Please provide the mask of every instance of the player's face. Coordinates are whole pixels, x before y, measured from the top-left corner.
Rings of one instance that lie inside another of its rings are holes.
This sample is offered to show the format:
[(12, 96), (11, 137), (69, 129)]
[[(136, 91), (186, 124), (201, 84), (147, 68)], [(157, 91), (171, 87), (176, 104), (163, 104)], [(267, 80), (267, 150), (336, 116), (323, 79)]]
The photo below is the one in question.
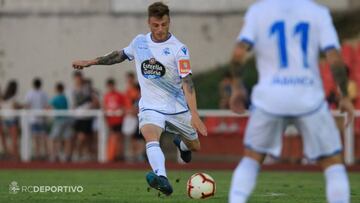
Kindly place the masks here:
[(156, 41), (160, 41), (158, 42), (165, 41), (168, 37), (169, 31), (170, 19), (168, 15), (164, 15), (162, 18), (152, 17), (151, 16), (148, 20), (149, 27), (151, 31), (152, 35), (152, 38)]

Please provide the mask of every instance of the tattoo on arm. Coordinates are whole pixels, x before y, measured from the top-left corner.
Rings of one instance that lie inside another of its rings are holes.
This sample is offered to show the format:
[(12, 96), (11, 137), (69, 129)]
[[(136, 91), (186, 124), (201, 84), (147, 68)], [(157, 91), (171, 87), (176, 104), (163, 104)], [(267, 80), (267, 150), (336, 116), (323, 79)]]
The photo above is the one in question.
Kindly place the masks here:
[(340, 89), (343, 96), (347, 96), (348, 94), (347, 88), (348, 80), (346, 69), (346, 67), (341, 63), (336, 63), (332, 65), (331, 64), (331, 69), (333, 77)]
[(189, 75), (188, 75), (184, 78), (182, 80), (184, 84), (185, 82), (188, 91), (190, 92), (188, 93), (192, 94), (194, 91), (194, 84), (192, 80), (190, 73)]
[(97, 58), (97, 65), (110, 65), (123, 62), (123, 61), (127, 59), (127, 57), (123, 50), (119, 51), (114, 51), (104, 56), (100, 57)]

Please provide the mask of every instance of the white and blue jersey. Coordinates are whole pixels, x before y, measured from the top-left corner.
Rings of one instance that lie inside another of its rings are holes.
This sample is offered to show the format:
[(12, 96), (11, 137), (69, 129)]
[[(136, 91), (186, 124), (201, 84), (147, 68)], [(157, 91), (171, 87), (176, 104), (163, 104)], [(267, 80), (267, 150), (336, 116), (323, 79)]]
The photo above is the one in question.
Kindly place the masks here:
[(237, 40), (249, 43), (255, 51), (259, 80), (252, 93), (252, 102), (254, 106), (260, 108), (266, 112), (278, 115), (300, 115), (315, 111), (320, 108), (324, 101), (324, 93), (318, 66), (319, 50), (325, 50), (333, 48), (339, 49), (339, 41), (328, 9), (310, 0), (262, 0), (252, 5), (248, 10), (245, 16), (245, 22)]
[(137, 75), (141, 90), (141, 98), (139, 102), (140, 111), (151, 110), (166, 114), (177, 114), (188, 111), (188, 108), (182, 88), (181, 79), (191, 73), (189, 58), (189, 52), (186, 46), (172, 35), (168, 40), (160, 43), (154, 42), (151, 38), (151, 32), (145, 35), (141, 34), (135, 37), (128, 47), (124, 48), (124, 53), (128, 56), (129, 60), (135, 59)]
[(288, 124), (294, 124), (302, 136), (304, 154), (309, 158), (315, 160), (340, 153), (342, 149), (340, 136), (334, 120), (324, 100), (324, 94), (318, 66), (319, 51), (328, 49), (339, 48), (339, 42), (328, 9), (315, 3), (311, 0), (262, 0), (252, 5), (246, 14), (244, 26), (237, 40), (245, 42), (253, 46), (256, 56), (259, 81), (252, 92), (252, 101), (255, 107), (251, 112), (244, 138), (244, 146), (257, 152), (277, 156), (281, 155), (283, 132)]

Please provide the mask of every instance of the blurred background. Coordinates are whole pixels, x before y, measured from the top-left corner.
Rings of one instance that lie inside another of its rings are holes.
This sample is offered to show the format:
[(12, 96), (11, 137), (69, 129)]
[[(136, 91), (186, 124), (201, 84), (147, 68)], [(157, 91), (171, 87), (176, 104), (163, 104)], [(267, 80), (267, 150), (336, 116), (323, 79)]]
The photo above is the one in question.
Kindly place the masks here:
[[(91, 59), (126, 47), (138, 33), (148, 33), (147, 20), (147, 6), (156, 1), (134, 0), (0, 0), (0, 67), (1, 127), (0, 163), (17, 162), (140, 162), (147, 161), (144, 152), (144, 142), (136, 129), (137, 102), (139, 98), (139, 89), (134, 75), (135, 69), (133, 62), (125, 62), (111, 66), (101, 66), (78, 73), (74, 72), (71, 66), (72, 61), (78, 59)], [(228, 72), (228, 64), (234, 43), (242, 25), (244, 12), (254, 0), (166, 0), (171, 12), (171, 32), (189, 47), (199, 108), (210, 134), (208, 138), (201, 138), (203, 150), (194, 157), (195, 162), (237, 162), (242, 154), (242, 139), (248, 115), (236, 115), (229, 112), (227, 103), (231, 92), (231, 77)], [(317, 0), (330, 8), (342, 45), (342, 53), (346, 62), (350, 79), (349, 88), (355, 107), (360, 110), (360, 94), (358, 86), (360, 82), (360, 0)], [(344, 128), (344, 115), (337, 111), (338, 93), (328, 65), (321, 60), (320, 65), (326, 95), (343, 136), (345, 148), (344, 153), (346, 163), (350, 165), (360, 163), (360, 118), (356, 119), (350, 127)], [(296, 128), (290, 125), (285, 133), (283, 154), (280, 160), (268, 159), (267, 163), (311, 164), (302, 157), (301, 140)], [(244, 86), (249, 96), (257, 78), (254, 59), (250, 59), (244, 77)], [(162, 144), (170, 160), (177, 161), (177, 152), (171, 141), (170, 136), (163, 136)], [(115, 104), (106, 101), (114, 92), (119, 93), (122, 98)], [(250, 106), (250, 101), (246, 101), (246, 105)]]

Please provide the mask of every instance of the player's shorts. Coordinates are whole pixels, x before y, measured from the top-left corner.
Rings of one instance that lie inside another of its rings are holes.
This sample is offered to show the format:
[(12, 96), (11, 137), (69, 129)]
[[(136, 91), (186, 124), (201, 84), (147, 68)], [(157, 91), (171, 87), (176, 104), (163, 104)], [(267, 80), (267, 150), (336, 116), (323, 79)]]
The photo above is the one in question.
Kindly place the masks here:
[(50, 134), (50, 138), (53, 139), (63, 138), (64, 139), (68, 139), (72, 137), (73, 133), (72, 124), (73, 126), (72, 120), (67, 118), (62, 118), (64, 119), (55, 119), (52, 126)]
[(257, 108), (252, 111), (250, 117), (245, 133), (244, 143), (245, 147), (260, 153), (269, 154), (276, 157), (280, 157), (282, 146), (282, 135), (286, 127), (289, 123), (293, 123), (300, 132), (303, 141), (304, 153), (309, 159), (314, 160), (334, 155), (340, 153), (342, 150), (341, 140), (340, 135), (333, 118), (328, 108), (327, 104), (325, 104), (315, 112), (297, 117), (286, 117), (271, 115)]
[(188, 140), (194, 140), (198, 139), (198, 135), (196, 131), (191, 125), (191, 114), (188, 112), (181, 113), (179, 114), (165, 114), (152, 110), (144, 110), (146, 111), (142, 111), (138, 114), (139, 120), (139, 126), (140, 130), (145, 124), (152, 124), (160, 127), (166, 131), (167, 132), (175, 134), (178, 134), (184, 138)]

